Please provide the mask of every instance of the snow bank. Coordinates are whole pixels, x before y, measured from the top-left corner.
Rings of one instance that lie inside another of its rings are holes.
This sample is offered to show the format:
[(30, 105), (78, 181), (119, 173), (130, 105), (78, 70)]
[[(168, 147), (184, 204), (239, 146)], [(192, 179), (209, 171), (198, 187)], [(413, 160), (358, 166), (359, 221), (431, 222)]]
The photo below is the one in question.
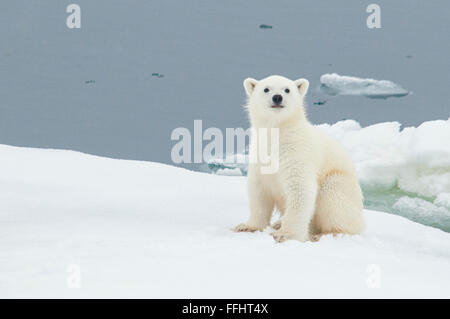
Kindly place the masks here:
[(214, 173), (221, 175), (247, 175), (249, 157), (248, 159), (248, 154), (247, 150), (245, 154), (231, 154), (227, 155), (223, 158), (212, 158), (207, 160), (208, 168)]
[[(109, 159), (68, 151), (19, 148), (0, 145), (0, 297), (83, 297), (226, 298), (377, 297), (450, 297), (450, 234), (389, 214), (366, 210), (367, 230), (360, 236), (335, 238), (326, 236), (316, 243), (288, 242), (276, 245), (268, 231), (252, 234), (232, 233), (229, 228), (247, 219), (248, 209), (245, 178), (204, 174), (155, 163)], [(79, 266), (81, 288), (67, 288), (74, 275), (69, 265)], [(345, 129), (329, 127), (346, 135), (359, 130), (354, 122), (340, 123)]]
[(350, 120), (339, 122), (334, 125), (323, 124), (318, 126), (340, 140), (349, 151), (356, 165), (361, 183), (370, 186), (390, 188), (396, 185), (404, 191), (417, 194), (426, 197), (444, 197), (446, 193), (450, 193), (450, 119), (424, 122), (419, 127), (407, 127), (400, 131), (400, 123), (396, 122), (381, 123), (366, 127), (360, 128), (357, 122)]
[(358, 128), (359, 124), (350, 120), (337, 123), (333, 125), (319, 125), (324, 129), (341, 141), (349, 151), (356, 165), (359, 178), (365, 193), (370, 197), (372, 192), (377, 193), (381, 188), (386, 190), (397, 188), (409, 196), (402, 196), (393, 203), (392, 209), (387, 208), (387, 210), (425, 224), (434, 226), (450, 231), (450, 119), (425, 122), (417, 127), (407, 127), (401, 131), (399, 122), (381, 123), (363, 128)]
[(400, 97), (408, 95), (410, 93), (399, 85), (390, 81), (384, 80), (365, 79), (349, 76), (344, 76), (335, 73), (331, 74), (323, 74), (320, 79), (321, 84), (320, 88), (322, 92), (331, 95), (360, 95), (372, 98), (377, 98)]
[(433, 203), (423, 199), (416, 197), (402, 196), (394, 203), (393, 208), (395, 212), (418, 222), (437, 227), (443, 225), (450, 225), (450, 210), (436, 202)]

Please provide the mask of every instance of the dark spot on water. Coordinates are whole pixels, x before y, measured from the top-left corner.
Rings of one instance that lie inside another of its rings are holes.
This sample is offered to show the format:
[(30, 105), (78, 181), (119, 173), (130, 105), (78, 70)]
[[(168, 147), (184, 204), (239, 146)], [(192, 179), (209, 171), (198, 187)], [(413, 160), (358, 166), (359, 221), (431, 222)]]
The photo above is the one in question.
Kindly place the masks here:
[(87, 80), (86, 79), (85, 84), (93, 84), (97, 82), (94, 80)]
[(164, 75), (159, 73), (152, 73), (152, 76), (155, 77), (160, 78), (164, 77)]
[(408, 59), (414, 57), (411, 55), (406, 55), (406, 59), (407, 57)]
[(274, 28), (270, 25), (262, 24), (258, 27), (261, 29), (271, 29)]
[(315, 105), (323, 105), (328, 101), (324, 100), (320, 100), (312, 103)]

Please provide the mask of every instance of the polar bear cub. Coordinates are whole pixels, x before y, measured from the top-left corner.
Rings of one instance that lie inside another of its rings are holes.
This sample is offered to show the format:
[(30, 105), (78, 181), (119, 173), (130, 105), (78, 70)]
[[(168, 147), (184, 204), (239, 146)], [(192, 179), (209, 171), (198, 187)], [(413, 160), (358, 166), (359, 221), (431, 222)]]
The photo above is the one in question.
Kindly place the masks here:
[[(336, 234), (340, 233), (353, 234), (361, 233), (364, 227), (363, 210), (363, 197), (351, 159), (343, 147), (324, 132), (310, 123), (306, 117), (303, 100), (310, 84), (305, 78), (293, 81), (281, 76), (274, 75), (259, 81), (249, 77), (243, 82), (248, 99), (247, 105), (252, 129), (269, 128), (278, 129), (278, 146), (279, 166), (276, 172), (268, 174), (261, 170), (262, 163), (255, 161), (250, 163), (248, 173), (248, 192), (250, 208), (250, 216), (247, 222), (237, 226), (234, 230), (238, 232), (262, 230), (269, 225), (275, 207), (280, 213), (281, 219), (271, 226), (276, 230), (271, 234), (277, 242), (293, 239), (301, 241), (318, 240), (322, 234)], [(250, 159), (255, 149), (254, 145), (260, 137), (258, 133), (255, 139), (252, 135), (250, 150)], [(264, 140), (270, 144), (270, 138)]]

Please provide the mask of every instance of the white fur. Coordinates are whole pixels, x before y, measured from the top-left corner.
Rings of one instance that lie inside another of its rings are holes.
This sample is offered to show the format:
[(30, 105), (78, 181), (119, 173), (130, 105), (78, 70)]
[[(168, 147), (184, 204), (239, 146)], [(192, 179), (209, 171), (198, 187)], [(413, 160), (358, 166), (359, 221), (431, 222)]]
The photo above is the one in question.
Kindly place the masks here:
[[(310, 123), (306, 118), (303, 101), (309, 85), (307, 79), (292, 80), (279, 76), (271, 76), (260, 81), (250, 78), (243, 81), (248, 98), (247, 107), (252, 128), (279, 128), (279, 170), (273, 174), (261, 174), (261, 163), (250, 163), (248, 174), (248, 188), (250, 208), (250, 217), (247, 222), (236, 227), (234, 231), (251, 231), (262, 230), (269, 225), (275, 206), (280, 213), (282, 219), (273, 225), (276, 230), (272, 235), (276, 241), (281, 242), (288, 239), (295, 239), (300, 241), (317, 240), (322, 234), (337, 233), (358, 234), (364, 229), (364, 222), (362, 213), (363, 205), (363, 197), (351, 159), (342, 146), (336, 141)], [(283, 108), (273, 108), (272, 98), (273, 94), (281, 94)], [(269, 89), (268, 93), (264, 92), (265, 87)], [(291, 92), (284, 92), (287, 87)], [(258, 143), (252, 139), (251, 144)], [(250, 152), (255, 149), (250, 146)]]

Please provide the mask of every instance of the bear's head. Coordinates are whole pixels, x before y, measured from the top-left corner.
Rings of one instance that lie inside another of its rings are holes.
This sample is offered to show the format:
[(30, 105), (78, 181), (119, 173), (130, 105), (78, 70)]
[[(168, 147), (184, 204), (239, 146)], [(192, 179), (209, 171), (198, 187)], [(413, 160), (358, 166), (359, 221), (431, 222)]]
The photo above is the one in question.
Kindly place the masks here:
[(304, 117), (303, 100), (309, 86), (308, 80), (304, 79), (300, 79), (293, 81), (287, 78), (277, 75), (273, 75), (258, 81), (252, 78), (245, 79), (243, 84), (248, 97), (247, 106), (249, 112), (251, 121), (255, 124), (270, 125), (279, 125), (283, 122), (298, 117)]

